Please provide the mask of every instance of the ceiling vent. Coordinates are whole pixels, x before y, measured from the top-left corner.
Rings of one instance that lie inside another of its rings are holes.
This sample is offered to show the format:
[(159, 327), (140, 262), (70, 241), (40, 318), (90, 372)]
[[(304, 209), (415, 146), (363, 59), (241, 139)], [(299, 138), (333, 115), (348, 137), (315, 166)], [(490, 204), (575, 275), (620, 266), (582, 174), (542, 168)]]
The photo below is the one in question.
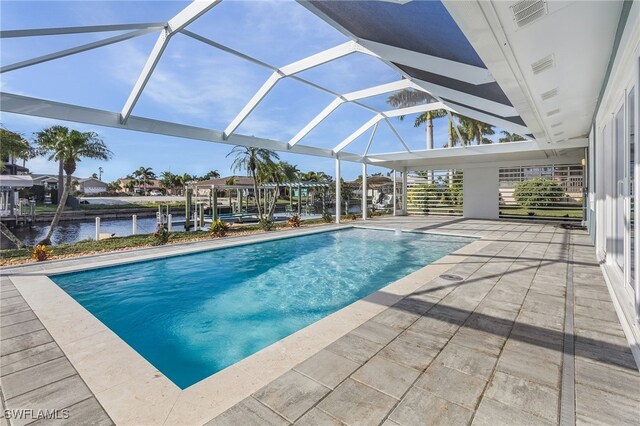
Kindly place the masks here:
[(558, 114), (560, 111), (560, 109), (553, 109), (555, 110), (548, 111), (546, 115), (548, 116), (552, 116)]
[(561, 132), (556, 133), (555, 132), (554, 137), (558, 137), (564, 134), (565, 133), (561, 131)]
[(531, 67), (534, 74), (538, 74), (553, 67), (554, 65), (554, 58), (552, 54), (551, 54), (531, 64)]
[(556, 88), (553, 89), (548, 91), (541, 94), (541, 97), (543, 101), (545, 101), (554, 97), (558, 94), (558, 89)]
[(559, 123), (551, 124), (550, 126), (551, 128), (555, 128), (561, 126), (562, 124), (562, 122), (557, 122)]
[(520, 28), (544, 16), (547, 12), (546, 1), (542, 0), (522, 0), (511, 6), (511, 7), (517, 27)]

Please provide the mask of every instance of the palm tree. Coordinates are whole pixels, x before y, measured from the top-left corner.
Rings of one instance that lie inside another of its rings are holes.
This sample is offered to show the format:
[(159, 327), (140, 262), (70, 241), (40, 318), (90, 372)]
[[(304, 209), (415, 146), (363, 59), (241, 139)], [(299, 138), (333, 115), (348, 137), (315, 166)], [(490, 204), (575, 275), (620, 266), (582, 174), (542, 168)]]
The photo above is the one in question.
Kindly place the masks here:
[(59, 202), (49, 230), (45, 237), (39, 244), (50, 245), (52, 235), (59, 222), (67, 200), (72, 184), (72, 174), (76, 171), (77, 163), (83, 158), (106, 160), (110, 159), (112, 154), (95, 132), (81, 132), (56, 125), (36, 133), (36, 142), (42, 155), (48, 155), (50, 160), (62, 161), (66, 179), (61, 198)]
[(6, 129), (0, 128), (0, 171), (5, 170), (5, 162), (9, 163), (13, 165), (17, 159), (27, 160), (35, 156), (35, 152), (33, 148), (30, 144), (23, 136), (18, 133), (10, 131)]
[(177, 176), (172, 173), (168, 171), (165, 171), (161, 173), (160, 178), (160, 185), (166, 189), (167, 189), (172, 195), (174, 190), (177, 185)]
[(220, 178), (220, 172), (219, 174), (218, 170), (211, 170), (200, 178), (199, 180), (206, 180)]
[(146, 195), (147, 191), (147, 185), (153, 180), (157, 178), (151, 167), (147, 168), (141, 166), (141, 167), (136, 170), (132, 174), (143, 187), (144, 194)]
[(239, 146), (235, 146), (227, 155), (227, 157), (234, 155), (235, 157), (231, 166), (233, 172), (245, 170), (253, 180), (254, 195), (256, 199), (258, 218), (261, 220), (265, 218), (261, 209), (258, 191), (258, 169), (274, 164), (274, 159), (279, 161), (279, 155), (275, 152), (267, 149), (261, 148)]
[(523, 141), (526, 139), (521, 136), (517, 134), (502, 130), (501, 133), (504, 136), (499, 139), (499, 143), (512, 142), (519, 141)]
[(484, 136), (496, 134), (492, 126), (483, 122), (466, 117), (460, 115), (459, 119), (460, 123), (458, 129), (463, 139), (465, 145), (475, 141), (477, 145), (484, 144), (489, 144), (493, 142)]
[[(388, 97), (387, 103), (397, 108), (409, 107), (426, 103), (434, 102), (437, 100), (427, 93), (411, 89), (404, 89)], [(446, 109), (439, 109), (425, 112), (417, 116), (414, 122), (414, 127), (419, 127), (426, 122), (426, 149), (433, 149), (433, 119), (441, 118), (449, 115)], [(449, 131), (449, 146), (453, 134)], [(400, 116), (399, 119), (403, 120), (405, 116)]]

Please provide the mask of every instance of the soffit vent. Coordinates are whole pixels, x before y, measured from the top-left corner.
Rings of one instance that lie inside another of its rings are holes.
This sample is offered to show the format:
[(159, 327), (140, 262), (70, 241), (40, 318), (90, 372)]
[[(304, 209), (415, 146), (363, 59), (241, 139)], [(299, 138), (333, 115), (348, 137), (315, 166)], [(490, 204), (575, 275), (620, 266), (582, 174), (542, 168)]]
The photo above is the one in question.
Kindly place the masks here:
[(553, 67), (554, 65), (554, 60), (553, 55), (549, 55), (531, 64), (531, 67), (534, 74), (538, 74)]
[(546, 2), (543, 0), (522, 0), (511, 6), (515, 21), (518, 28), (525, 26), (545, 15), (547, 12)]
[(541, 97), (543, 101), (547, 100), (554, 97), (558, 94), (558, 89), (556, 88), (553, 89), (548, 91), (541, 94)]
[(546, 115), (548, 116), (552, 116), (558, 114), (560, 111), (560, 109), (553, 109), (555, 110), (548, 111)]

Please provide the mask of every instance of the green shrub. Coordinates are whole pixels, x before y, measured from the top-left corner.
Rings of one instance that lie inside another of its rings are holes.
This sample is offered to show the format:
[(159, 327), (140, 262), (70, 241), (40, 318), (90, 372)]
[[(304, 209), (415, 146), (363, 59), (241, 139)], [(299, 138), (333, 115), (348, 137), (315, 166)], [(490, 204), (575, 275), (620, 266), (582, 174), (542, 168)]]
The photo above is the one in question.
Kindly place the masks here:
[(328, 213), (324, 213), (322, 217), (323, 222), (326, 223), (330, 223), (334, 220), (333, 219), (332, 215)]
[(210, 226), (210, 230), (215, 237), (224, 237), (227, 233), (231, 225), (228, 223), (220, 219), (216, 219)]
[(565, 194), (563, 188), (554, 180), (540, 177), (531, 179), (527, 181), (516, 183), (515, 187), (514, 196), (517, 203), (524, 207), (548, 207), (560, 203)]
[(267, 231), (268, 231), (272, 230), (275, 224), (274, 220), (272, 219), (268, 218), (264, 218), (259, 220), (259, 226), (262, 230)]
[(159, 225), (157, 231), (151, 235), (155, 241), (154, 240), (155, 245), (162, 245), (166, 244), (169, 240), (170, 233), (165, 225)]

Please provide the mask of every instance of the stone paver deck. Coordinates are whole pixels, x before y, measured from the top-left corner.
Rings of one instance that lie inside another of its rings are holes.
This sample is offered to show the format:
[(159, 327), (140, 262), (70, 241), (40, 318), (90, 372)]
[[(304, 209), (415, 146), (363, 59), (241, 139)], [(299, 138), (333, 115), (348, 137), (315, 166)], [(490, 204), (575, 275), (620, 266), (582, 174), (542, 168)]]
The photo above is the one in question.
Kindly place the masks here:
[[(639, 424), (640, 417), (640, 375), (617, 317), (588, 236), (584, 231), (568, 230), (554, 225), (458, 220), (421, 226), (415, 220), (397, 219), (379, 222), (385, 226), (398, 226), (483, 236), (492, 243), (447, 271), (464, 279), (457, 282), (439, 277), (351, 332), (211, 421), (210, 425), (263, 424), (338, 425), (399, 425), (438, 424), (456, 425), (609, 424)], [(565, 322), (573, 319), (574, 334), (565, 334)], [(567, 305), (574, 314), (565, 319)]]
[[(56, 425), (75, 424), (112, 425), (113, 423), (57, 344), (8, 278), (0, 276), (0, 410), (0, 425), (46, 424), (54, 421)], [(9, 416), (4, 412), (9, 409)]]
[[(424, 283), (419, 289), (340, 338), (208, 423), (216, 425), (262, 425), (266, 424), (345, 425), (489, 424), (493, 425), (574, 424), (639, 424), (640, 414), (640, 375), (617, 317), (588, 236), (584, 231), (569, 230), (550, 224), (414, 217), (373, 220), (368, 225), (480, 236), (488, 243), (474, 255), (466, 255), (446, 273), (459, 276), (460, 281), (440, 277)], [(1, 400), (8, 408), (69, 409), (69, 424), (108, 424), (112, 421), (13, 285), (3, 277), (1, 284)]]

